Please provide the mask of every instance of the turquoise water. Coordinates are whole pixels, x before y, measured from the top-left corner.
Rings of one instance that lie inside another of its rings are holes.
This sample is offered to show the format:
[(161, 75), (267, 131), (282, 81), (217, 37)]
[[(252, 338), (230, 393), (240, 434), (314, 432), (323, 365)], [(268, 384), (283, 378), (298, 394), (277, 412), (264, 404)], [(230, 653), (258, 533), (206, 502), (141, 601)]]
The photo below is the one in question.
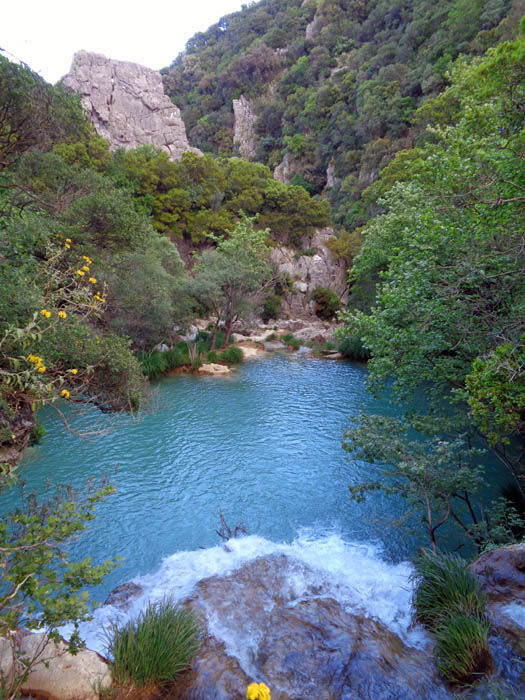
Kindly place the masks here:
[(118, 492), (98, 507), (98, 514), (87, 535), (73, 545), (74, 556), (91, 556), (95, 562), (119, 555), (126, 560), (95, 593), (99, 600), (118, 583), (156, 570), (164, 557), (181, 550), (196, 550), (218, 544), (218, 507), (231, 527), (242, 521), (248, 533), (276, 542), (292, 542), (297, 536), (338, 534), (344, 541), (377, 542), (397, 561), (413, 550), (414, 542), (405, 542), (399, 533), (392, 537), (392, 527), (375, 520), (400, 516), (405, 504), (376, 494), (364, 504), (353, 503), (348, 496), (348, 485), (373, 476), (375, 467), (349, 458), (341, 446), (342, 431), (348, 426), (349, 417), (362, 411), (388, 408), (373, 400), (365, 391), (366, 366), (360, 364), (324, 361), (294, 354), (246, 363), (229, 378), (178, 376), (158, 381), (150, 407), (137, 419), (103, 415), (93, 410), (82, 416), (67, 415), (72, 429), (108, 432), (85, 439), (65, 431), (56, 413), (50, 408), (41, 417), (48, 432), (41, 444), (29, 452), (23, 472), (29, 490), (42, 491), (47, 478), (56, 483), (68, 483), (81, 488), (88, 478), (108, 477)]

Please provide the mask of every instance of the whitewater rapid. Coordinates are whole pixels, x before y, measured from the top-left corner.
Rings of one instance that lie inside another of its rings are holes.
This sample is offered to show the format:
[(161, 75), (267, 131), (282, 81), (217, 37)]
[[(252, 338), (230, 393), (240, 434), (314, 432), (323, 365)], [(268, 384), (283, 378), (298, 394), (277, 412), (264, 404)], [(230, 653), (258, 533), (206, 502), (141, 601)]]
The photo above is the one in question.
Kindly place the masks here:
[[(92, 620), (81, 625), (80, 632), (88, 647), (104, 655), (106, 651), (105, 627), (111, 622), (124, 623), (135, 616), (149, 603), (169, 597), (178, 602), (188, 597), (198, 582), (208, 577), (228, 575), (258, 557), (276, 554), (284, 554), (308, 565), (313, 571), (312, 575), (299, 575), (291, 569), (287, 582), (297, 599), (307, 595), (314, 582), (321, 596), (336, 598), (347, 611), (378, 619), (402, 639), (407, 645), (422, 648), (428, 643), (428, 637), (421, 627), (411, 625), (410, 607), (412, 588), (410, 577), (413, 568), (406, 562), (392, 564), (383, 559), (381, 549), (376, 545), (344, 541), (337, 533), (320, 536), (303, 530), (291, 544), (279, 543), (254, 535), (231, 539), (227, 543), (204, 549), (177, 552), (165, 558), (156, 572), (134, 578), (133, 582), (142, 587), (143, 593), (133, 600), (126, 611), (112, 605), (105, 605), (96, 609)], [(237, 656), (243, 640), (225, 639), (219, 621), (210, 631), (224, 642), (231, 653)], [(66, 638), (73, 631), (69, 625), (60, 630)]]

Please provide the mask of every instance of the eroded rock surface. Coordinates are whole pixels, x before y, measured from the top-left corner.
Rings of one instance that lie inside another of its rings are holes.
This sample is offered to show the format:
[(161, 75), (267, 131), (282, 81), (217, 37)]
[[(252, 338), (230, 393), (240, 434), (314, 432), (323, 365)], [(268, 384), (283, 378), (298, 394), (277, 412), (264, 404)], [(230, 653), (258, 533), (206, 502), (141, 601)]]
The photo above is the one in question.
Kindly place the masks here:
[(81, 51), (75, 54), (69, 74), (62, 81), (65, 87), (80, 94), (83, 107), (99, 134), (109, 141), (112, 149), (120, 148), (129, 149), (144, 145), (152, 145), (168, 152), (173, 160), (179, 160), (185, 151), (201, 152), (189, 145), (184, 124), (179, 110), (164, 93), (160, 72), (134, 63), (109, 59), (99, 54)]
[(283, 246), (272, 249), (272, 261), (277, 267), (279, 273), (284, 273), (289, 276), (293, 284), (292, 290), (285, 295), (285, 304), (283, 310), (283, 315), (299, 317), (304, 316), (310, 317), (314, 314), (315, 304), (310, 300), (310, 296), (314, 289), (319, 286), (330, 288), (342, 299), (347, 291), (347, 271), (345, 263), (341, 260), (336, 259), (327, 246), (328, 242), (335, 237), (331, 228), (319, 229), (311, 236), (304, 236), (302, 240), (302, 247), (308, 254), (298, 255), (297, 251)]
[(234, 146), (238, 145), (239, 154), (245, 158), (250, 158), (254, 156), (256, 151), (255, 132), (255, 127), (256, 115), (250, 100), (243, 95), (238, 99), (233, 99), (234, 125), (234, 134), (233, 138)]
[[(28, 634), (20, 640), (20, 655), (30, 660), (35, 659), (37, 662), (22, 687), (22, 694), (53, 700), (98, 700), (99, 692), (107, 691), (111, 686), (111, 676), (108, 664), (95, 652), (85, 649), (81, 650), (74, 656), (67, 651), (67, 645), (62, 642), (57, 644), (48, 640), (45, 634)], [(0, 638), (0, 671), (8, 678), (13, 671), (10, 645), (4, 640)]]
[[(312, 698), (323, 700), (443, 700), (452, 697), (434, 674), (431, 658), (425, 652), (408, 647), (383, 624), (364, 615), (348, 612), (335, 598), (327, 596), (314, 571), (304, 564), (283, 555), (271, 555), (251, 562), (229, 576), (215, 577), (201, 581), (189, 603), (205, 622), (207, 629), (206, 640), (191, 669), (180, 683), (177, 697), (195, 700), (244, 698), (248, 683), (264, 681), (271, 689), (272, 697), (281, 700)], [(302, 582), (297, 589), (294, 581)]]

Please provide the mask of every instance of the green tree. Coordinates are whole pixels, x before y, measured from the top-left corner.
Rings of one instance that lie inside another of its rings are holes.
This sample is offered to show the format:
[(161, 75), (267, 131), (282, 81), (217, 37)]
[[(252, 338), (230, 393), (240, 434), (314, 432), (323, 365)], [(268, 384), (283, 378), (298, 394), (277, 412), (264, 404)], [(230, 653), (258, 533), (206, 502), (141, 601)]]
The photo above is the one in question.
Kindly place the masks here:
[[(367, 225), (363, 248), (355, 260), (351, 277), (357, 288), (375, 272), (379, 278), (373, 310), (347, 313), (348, 331), (362, 338), (371, 352), (371, 387), (378, 390), (393, 377), (395, 393), (406, 400), (424, 389), (432, 405), (428, 416), (407, 412), (405, 425), (439, 438), (456, 461), (448, 457), (434, 473), (428, 460), (420, 457), (417, 470), (407, 472), (403, 449), (387, 451), (394, 468), (393, 477), (412, 478), (411, 487), (421, 495), (418, 479), (430, 478), (433, 499), (448, 495), (442, 509), (452, 518), (462, 500), (471, 522), (463, 528), (478, 544), (495, 539), (496, 519), (491, 519), (480, 498), (479, 456), (474, 448), (474, 438), (483, 439), (504, 464), (522, 497), (525, 493), (523, 451), (507, 440), (511, 434), (522, 440), (520, 412), (523, 399), (519, 388), (523, 379), (521, 358), (525, 294), (523, 271), (522, 215), (524, 183), (522, 126), (525, 43), (524, 37), (490, 51), (479, 65), (458, 61), (450, 90), (459, 98), (461, 107), (456, 125), (432, 129), (435, 142), (422, 151), (408, 182), (395, 185), (384, 199), (385, 213)], [(391, 439), (390, 429), (381, 429), (382, 418), (377, 418), (373, 441), (366, 438), (366, 452), (382, 461)], [(348, 444), (357, 451), (365, 446), (365, 433), (358, 427), (348, 432)], [(451, 489), (447, 486), (470, 460), (469, 481)], [(501, 412), (511, 409), (505, 422)], [(470, 415), (464, 408), (470, 403)]]
[(254, 220), (244, 216), (228, 234), (228, 237), (222, 236), (213, 237), (217, 247), (204, 250), (197, 257), (189, 290), (196, 300), (215, 314), (216, 320), (212, 340), (211, 351), (215, 346), (215, 336), (220, 323), (224, 323), (225, 329), (224, 348), (228, 343), (234, 322), (249, 310), (254, 296), (262, 291), (271, 278), (271, 268), (269, 260), (269, 230), (254, 229)]

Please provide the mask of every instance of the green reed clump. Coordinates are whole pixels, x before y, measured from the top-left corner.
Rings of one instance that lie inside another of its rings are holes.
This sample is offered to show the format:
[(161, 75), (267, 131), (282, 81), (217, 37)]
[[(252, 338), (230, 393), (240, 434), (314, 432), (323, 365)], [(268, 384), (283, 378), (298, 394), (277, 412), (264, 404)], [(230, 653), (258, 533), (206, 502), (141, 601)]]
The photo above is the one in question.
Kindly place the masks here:
[(412, 602), (415, 619), (428, 628), (434, 628), (440, 625), (443, 617), (447, 618), (454, 615), (462, 614), (480, 618), (484, 616), (487, 601), (478, 582), (466, 567), (464, 562), (458, 556), (441, 554), (429, 554), (419, 557), (414, 561), (415, 572), (412, 578), (416, 583)]
[(459, 615), (443, 622), (435, 631), (436, 646), (435, 651), (439, 670), (446, 679), (457, 684), (470, 684), (480, 679), (490, 671), (492, 664), (488, 643), (489, 624), (486, 618), (482, 619), (465, 615)]
[(187, 667), (200, 646), (201, 626), (194, 614), (184, 607), (177, 607), (171, 600), (164, 600), (159, 602), (151, 603), (139, 615), (136, 620), (130, 621), (123, 626), (114, 623), (106, 630), (108, 655), (112, 660), (112, 672), (114, 680), (120, 685), (131, 684), (138, 686), (145, 686), (152, 683), (163, 685), (170, 683)]
[(431, 631), (436, 641), (435, 653), (439, 669), (445, 678), (452, 683), (461, 684), (471, 683), (485, 675), (491, 669), (491, 660), (488, 643), (489, 624), (485, 614), (487, 601), (477, 581), (460, 558), (453, 555), (427, 553), (414, 561), (415, 572), (412, 578), (415, 584), (412, 602), (414, 619), (421, 623)]
[(143, 373), (149, 380), (155, 380), (164, 373), (177, 367), (189, 364), (190, 362), (187, 344), (182, 342), (177, 344), (170, 349), (164, 352), (153, 350), (147, 353), (142, 353), (137, 356), (142, 368)]
[(353, 335), (346, 335), (338, 340), (338, 350), (346, 358), (358, 361), (366, 361), (370, 359), (371, 355), (369, 350), (364, 345), (360, 337)]

